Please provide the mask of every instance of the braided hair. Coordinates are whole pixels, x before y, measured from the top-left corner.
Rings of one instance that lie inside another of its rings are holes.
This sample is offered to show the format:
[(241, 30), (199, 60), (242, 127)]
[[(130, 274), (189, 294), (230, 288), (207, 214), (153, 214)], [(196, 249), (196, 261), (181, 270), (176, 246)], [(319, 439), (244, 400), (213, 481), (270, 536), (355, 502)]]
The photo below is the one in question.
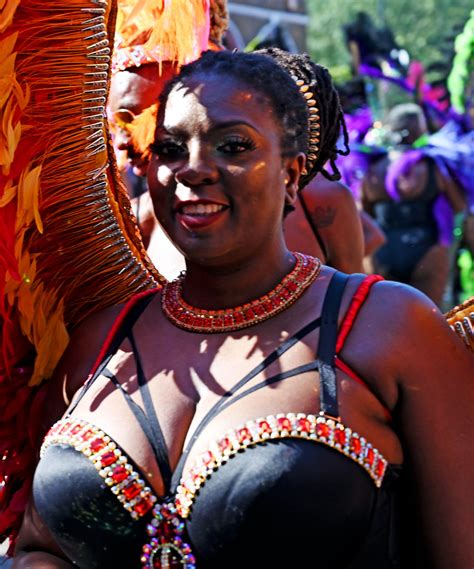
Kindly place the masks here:
[[(251, 53), (246, 53), (234, 51), (206, 52), (197, 60), (182, 67), (179, 74), (167, 85), (160, 98), (160, 109), (164, 109), (166, 100), (174, 87), (192, 76), (210, 73), (229, 75), (266, 96), (281, 124), (281, 146), (283, 155), (292, 155), (302, 152), (307, 156), (312, 153), (309, 125), (309, 111), (307, 100), (300, 91), (295, 79), (303, 81), (308, 87), (319, 108), (319, 139), (316, 160), (309, 162), (310, 168), (301, 175), (299, 185), (300, 190), (319, 172), (330, 181), (340, 179), (340, 174), (335, 164), (335, 160), (339, 154), (345, 155), (349, 154), (348, 135), (338, 95), (327, 69), (311, 61), (308, 55), (295, 55), (273, 47)], [(342, 127), (344, 149), (338, 149), (337, 144)], [(332, 172), (328, 172), (325, 168), (326, 163), (330, 164)]]

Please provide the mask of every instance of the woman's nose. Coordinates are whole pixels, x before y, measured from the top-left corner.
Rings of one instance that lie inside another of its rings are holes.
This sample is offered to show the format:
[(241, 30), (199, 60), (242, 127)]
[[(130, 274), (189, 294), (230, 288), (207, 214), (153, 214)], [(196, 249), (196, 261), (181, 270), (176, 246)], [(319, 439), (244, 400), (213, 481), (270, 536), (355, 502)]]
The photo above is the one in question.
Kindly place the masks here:
[(189, 186), (205, 185), (214, 183), (218, 177), (218, 169), (214, 158), (211, 152), (204, 147), (196, 144), (197, 145), (190, 145), (186, 158), (175, 172), (175, 178), (176, 182)]

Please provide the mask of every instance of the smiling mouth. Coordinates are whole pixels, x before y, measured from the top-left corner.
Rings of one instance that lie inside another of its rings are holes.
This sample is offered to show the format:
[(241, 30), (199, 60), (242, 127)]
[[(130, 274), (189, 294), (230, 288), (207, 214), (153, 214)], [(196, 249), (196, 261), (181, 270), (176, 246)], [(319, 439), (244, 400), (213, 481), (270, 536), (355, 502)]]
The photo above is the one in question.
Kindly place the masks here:
[(215, 203), (204, 203), (186, 203), (177, 207), (176, 214), (179, 221), (186, 229), (194, 230), (204, 228), (205, 228), (212, 224), (221, 218), (228, 207), (224, 205)]
[(211, 215), (217, 213), (226, 209), (226, 206), (218, 204), (204, 204), (200, 203), (198, 204), (186, 204), (179, 208), (178, 212), (183, 215), (190, 216), (202, 216)]

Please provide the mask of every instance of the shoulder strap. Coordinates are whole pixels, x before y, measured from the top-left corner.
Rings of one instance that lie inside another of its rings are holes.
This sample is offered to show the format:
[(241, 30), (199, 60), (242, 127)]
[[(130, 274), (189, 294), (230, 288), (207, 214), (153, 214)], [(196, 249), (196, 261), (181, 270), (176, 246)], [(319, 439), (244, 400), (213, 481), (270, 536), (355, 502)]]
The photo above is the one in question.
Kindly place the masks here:
[(338, 331), (338, 316), (343, 295), (349, 276), (340, 272), (336, 272), (333, 276), (327, 290), (322, 309), (321, 319), (322, 317), (318, 350), (318, 359), (320, 375), (320, 411), (335, 418), (339, 416), (338, 408), (337, 387), (335, 364), (336, 347)]
[(373, 274), (366, 277), (359, 286), (353, 297), (350, 305), (345, 315), (341, 325), (336, 345), (336, 355), (341, 351), (354, 323), (360, 309), (368, 297), (371, 287), (377, 282), (384, 280), (380, 275)]
[(328, 252), (326, 246), (321, 237), (318, 231), (315, 223), (313, 219), (306, 203), (303, 197), (303, 189), (297, 194), (303, 210), (306, 219), (311, 228), (313, 233), (324, 256), (324, 262), (327, 263), (328, 259)]

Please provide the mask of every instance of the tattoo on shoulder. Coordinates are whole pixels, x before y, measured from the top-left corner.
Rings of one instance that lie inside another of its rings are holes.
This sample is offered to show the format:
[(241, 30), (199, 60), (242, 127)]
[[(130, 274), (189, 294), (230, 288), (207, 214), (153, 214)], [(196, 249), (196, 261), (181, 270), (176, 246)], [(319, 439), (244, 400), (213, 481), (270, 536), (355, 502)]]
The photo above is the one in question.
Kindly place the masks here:
[(329, 206), (327, 207), (316, 207), (312, 212), (312, 218), (314, 223), (316, 227), (320, 228), (324, 228), (329, 226), (333, 223), (336, 213), (336, 208)]

